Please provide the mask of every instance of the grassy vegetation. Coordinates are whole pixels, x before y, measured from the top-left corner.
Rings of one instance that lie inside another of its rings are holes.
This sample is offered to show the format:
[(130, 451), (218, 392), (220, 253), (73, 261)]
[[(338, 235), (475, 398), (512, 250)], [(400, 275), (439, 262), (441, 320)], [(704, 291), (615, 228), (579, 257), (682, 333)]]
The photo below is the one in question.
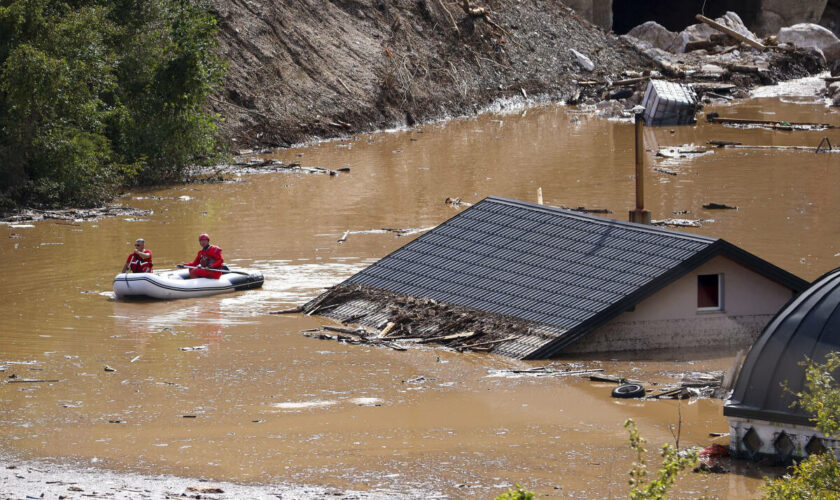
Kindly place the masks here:
[(136, 184), (152, 184), (182, 179), (192, 165), (210, 162), (215, 150), (216, 117), (207, 111), (206, 101), (223, 74), (223, 65), (214, 53), (217, 25), (206, 4), (199, 0), (20, 0), (0, 2), (0, 211), (20, 206), (92, 206), (110, 198), (120, 187)]

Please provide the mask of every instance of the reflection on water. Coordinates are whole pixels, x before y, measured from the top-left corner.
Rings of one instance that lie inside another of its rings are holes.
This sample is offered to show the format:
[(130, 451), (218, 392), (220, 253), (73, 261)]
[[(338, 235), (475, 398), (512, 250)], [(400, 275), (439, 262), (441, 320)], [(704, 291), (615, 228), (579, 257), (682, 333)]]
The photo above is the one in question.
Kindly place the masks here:
[[(241, 481), (290, 482), (366, 490), (389, 488), (416, 498), (416, 491), (487, 499), (519, 481), (545, 496), (618, 497), (626, 494), (626, 473), (632, 460), (622, 422), (634, 417), (653, 448), (673, 440), (669, 428), (682, 414), (682, 445), (709, 445), (708, 432), (727, 432), (720, 401), (621, 401), (609, 398), (611, 385), (573, 377), (495, 377), (494, 371), (540, 365), (479, 354), (459, 354), (428, 346), (401, 352), (302, 337), (298, 331), (320, 326), (329, 320), (301, 315), (266, 315), (268, 311), (297, 306), (416, 237), (384, 229), (432, 228), (461, 210), (443, 203), (448, 196), (473, 203), (490, 194), (533, 201), (539, 187), (549, 205), (608, 209), (621, 220), (634, 205), (633, 126), (547, 107), (315, 144), (278, 153), (277, 159), (352, 171), (334, 176), (245, 173), (239, 183), (185, 186), (131, 193), (123, 201), (154, 213), (143, 220), (106, 219), (69, 225), (49, 221), (4, 226), (0, 246), (4, 283), (0, 293), (6, 312), (0, 319), (0, 367), (3, 374), (59, 382), (3, 385), (0, 394), (0, 447), (17, 454), (94, 461), (100, 467)], [(684, 158), (654, 157), (658, 149), (724, 140), (763, 145), (814, 145), (824, 136), (840, 144), (836, 131), (794, 132), (714, 126), (702, 121), (695, 126), (647, 129), (646, 205), (657, 219), (672, 217), (714, 219), (689, 232), (721, 237), (810, 280), (840, 263), (840, 237), (837, 156), (790, 151), (717, 149)], [(197, 234), (208, 231), (232, 267), (258, 269), (267, 277), (263, 289), (173, 302), (114, 301), (110, 285), (137, 237), (144, 237), (161, 270), (195, 255)], [(671, 383), (680, 373), (729, 369), (733, 352), (681, 352), (613, 359), (579, 358), (560, 361), (577, 369), (593, 368), (647, 382)], [(838, 123), (837, 110), (759, 99), (708, 109), (729, 117)], [(762, 472), (747, 465), (731, 475), (690, 476), (679, 486), (686, 495), (746, 496), (755, 492)], [(711, 211), (701, 207), (711, 202), (737, 206), (739, 210)], [(677, 175), (654, 170), (662, 165)]]

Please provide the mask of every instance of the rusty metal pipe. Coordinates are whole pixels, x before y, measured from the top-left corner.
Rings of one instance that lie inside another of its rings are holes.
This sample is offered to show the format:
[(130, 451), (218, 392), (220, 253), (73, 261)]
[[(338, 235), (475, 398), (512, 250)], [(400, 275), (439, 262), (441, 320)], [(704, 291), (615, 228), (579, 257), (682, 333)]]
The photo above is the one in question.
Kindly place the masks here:
[(644, 139), (643, 135), (644, 123), (644, 119), (641, 113), (635, 114), (635, 170), (636, 204), (636, 210), (644, 210)]

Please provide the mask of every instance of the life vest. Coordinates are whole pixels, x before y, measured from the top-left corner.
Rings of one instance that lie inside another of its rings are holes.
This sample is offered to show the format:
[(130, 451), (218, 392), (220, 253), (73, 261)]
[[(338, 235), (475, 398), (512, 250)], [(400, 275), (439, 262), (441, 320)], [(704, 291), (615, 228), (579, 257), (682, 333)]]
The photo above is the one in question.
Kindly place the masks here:
[(139, 257), (133, 252), (129, 255), (127, 261), (132, 272), (137, 273), (148, 273), (152, 272), (152, 266), (153, 268), (151, 252), (149, 249), (144, 249), (144, 251), (149, 253), (149, 258), (144, 260)]
[(203, 267), (210, 268), (221, 268), (223, 262), (222, 251), (218, 246), (210, 245), (206, 249), (202, 249), (199, 253), (199, 260), (198, 264)]

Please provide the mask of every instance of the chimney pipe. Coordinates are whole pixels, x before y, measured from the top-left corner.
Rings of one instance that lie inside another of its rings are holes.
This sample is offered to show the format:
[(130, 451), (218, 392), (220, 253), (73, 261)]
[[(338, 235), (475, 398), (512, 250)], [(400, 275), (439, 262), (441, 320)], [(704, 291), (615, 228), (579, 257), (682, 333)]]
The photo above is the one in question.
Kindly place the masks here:
[(635, 170), (636, 204), (635, 210), (629, 211), (629, 221), (642, 224), (651, 224), (651, 216), (649, 211), (644, 209), (644, 139), (643, 135), (644, 123), (642, 112), (635, 115)]

